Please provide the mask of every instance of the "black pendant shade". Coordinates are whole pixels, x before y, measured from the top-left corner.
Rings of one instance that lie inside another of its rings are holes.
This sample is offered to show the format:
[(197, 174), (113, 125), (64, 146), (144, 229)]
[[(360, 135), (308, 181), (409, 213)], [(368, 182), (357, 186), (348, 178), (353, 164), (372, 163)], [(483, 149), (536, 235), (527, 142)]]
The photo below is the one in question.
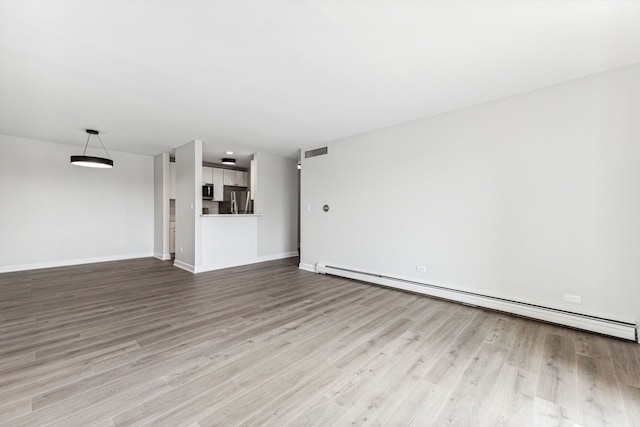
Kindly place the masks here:
[[(86, 129), (86, 133), (88, 134), (87, 142), (86, 142), (84, 150), (83, 155), (77, 155), (71, 156), (71, 164), (79, 166), (87, 167), (100, 168), (112, 168), (114, 164), (113, 160), (109, 158), (109, 155), (99, 135), (99, 131), (90, 129)], [(91, 135), (96, 135), (101, 144), (104, 151), (107, 156), (107, 158), (98, 157), (85, 155)]]
[(71, 163), (78, 166), (90, 167), (99, 168), (112, 168), (114, 164), (113, 160), (105, 158), (89, 156), (79, 155), (71, 156)]
[(221, 158), (222, 164), (233, 165), (237, 164), (236, 163), (236, 160), (232, 158)]

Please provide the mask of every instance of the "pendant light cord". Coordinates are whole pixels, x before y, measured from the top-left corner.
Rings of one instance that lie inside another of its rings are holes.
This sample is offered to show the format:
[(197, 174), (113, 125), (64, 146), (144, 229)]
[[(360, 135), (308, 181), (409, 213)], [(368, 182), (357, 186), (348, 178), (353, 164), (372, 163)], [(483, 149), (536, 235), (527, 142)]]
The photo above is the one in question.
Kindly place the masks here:
[(90, 141), (91, 134), (88, 134), (88, 137), (84, 148), (83, 155), (84, 156), (85, 156), (87, 147), (88, 147), (89, 139)]
[(108, 158), (111, 159), (110, 155), (107, 150), (102, 141), (99, 134), (95, 136), (99, 137), (98, 138), (103, 148), (103, 149), (107, 155)]
[[(98, 138), (100, 143), (108, 158), (111, 159), (110, 155), (107, 150), (102, 141), (99, 135), (100, 134), (96, 134), (97, 138)], [(83, 153), (83, 157), (84, 156), (86, 155), (86, 151), (89, 143), (90, 137), (91, 139), (92, 134), (89, 134), (87, 139)]]

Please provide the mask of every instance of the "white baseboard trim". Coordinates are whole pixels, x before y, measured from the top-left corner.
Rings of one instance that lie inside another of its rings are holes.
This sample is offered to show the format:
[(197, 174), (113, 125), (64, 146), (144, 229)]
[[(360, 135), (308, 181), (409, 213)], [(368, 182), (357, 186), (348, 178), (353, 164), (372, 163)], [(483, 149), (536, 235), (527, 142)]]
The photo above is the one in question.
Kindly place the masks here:
[(154, 252), (154, 254), (153, 256), (158, 259), (161, 260), (165, 261), (166, 260), (170, 260), (171, 258), (170, 254), (169, 253), (165, 254)]
[(275, 260), (284, 259), (298, 256), (298, 252), (296, 251), (291, 251), (293, 252), (289, 252), (271, 255), (262, 256), (258, 256), (256, 262), (263, 262)]
[(392, 277), (317, 263), (316, 268), (317, 272), (323, 274), (330, 274), (382, 285), (468, 304), (488, 308), (585, 330), (635, 341), (637, 340), (636, 327), (635, 323), (597, 317), (514, 301), (437, 286)]
[(194, 266), (181, 261), (175, 260), (174, 261), (173, 265), (178, 268), (185, 270), (189, 272), (194, 273), (196, 272), (196, 267)]
[(311, 264), (303, 263), (299, 263), (299, 269), (315, 273), (317, 273), (317, 271), (315, 265)]
[(0, 273), (21, 271), (60, 267), (105, 262), (123, 260), (152, 257), (154, 252), (146, 252), (144, 253), (126, 254), (109, 256), (64, 260), (25, 264), (2, 266), (0, 266)]
[(293, 251), (295, 252), (290, 252), (278, 254), (262, 256), (241, 260), (237, 260), (232, 262), (216, 264), (211, 264), (195, 268), (194, 273), (199, 273), (218, 270), (228, 268), (241, 266), (276, 260), (289, 258), (298, 256), (298, 251)]

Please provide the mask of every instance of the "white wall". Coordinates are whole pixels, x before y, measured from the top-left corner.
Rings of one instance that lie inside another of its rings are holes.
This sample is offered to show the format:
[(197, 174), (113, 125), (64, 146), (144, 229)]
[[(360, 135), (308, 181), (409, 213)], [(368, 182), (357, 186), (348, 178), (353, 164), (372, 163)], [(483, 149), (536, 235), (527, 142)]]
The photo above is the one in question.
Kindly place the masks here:
[(196, 140), (176, 148), (175, 152), (176, 184), (176, 252), (174, 265), (192, 272), (201, 264), (201, 227), (202, 197), (201, 189), (202, 175), (202, 141)]
[[(332, 142), (327, 156), (302, 159), (302, 266), (322, 262), (434, 284), (625, 321), (640, 321), (640, 109), (640, 66), (633, 66), (483, 105)], [(582, 305), (563, 302), (563, 293), (582, 295)], [(416, 265), (426, 265), (426, 273), (416, 273)], [(327, 214), (320, 209), (325, 202), (331, 206)]]
[(115, 163), (114, 169), (94, 169), (70, 165), (70, 155), (82, 154), (82, 147), (72, 145), (0, 135), (0, 193), (2, 200), (0, 207), (0, 272), (136, 257), (151, 256), (153, 252), (154, 186), (153, 157), (117, 152), (110, 152)]
[(255, 201), (254, 212), (264, 214), (258, 218), (258, 256), (262, 257), (288, 254), (289, 256), (297, 254), (298, 180), (297, 160), (263, 153), (255, 153), (255, 159), (257, 166), (257, 196)]
[(170, 177), (169, 166), (169, 153), (162, 153), (154, 156), (154, 256), (159, 259), (166, 260), (170, 259), (169, 236), (169, 181)]

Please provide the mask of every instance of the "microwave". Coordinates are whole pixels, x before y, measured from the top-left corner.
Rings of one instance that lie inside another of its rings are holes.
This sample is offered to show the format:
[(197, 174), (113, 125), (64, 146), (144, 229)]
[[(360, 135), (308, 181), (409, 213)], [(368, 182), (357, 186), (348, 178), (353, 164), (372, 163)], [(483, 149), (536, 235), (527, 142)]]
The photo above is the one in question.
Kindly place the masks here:
[(205, 200), (214, 200), (214, 194), (213, 185), (211, 184), (204, 184), (206, 185), (202, 185), (202, 199)]

